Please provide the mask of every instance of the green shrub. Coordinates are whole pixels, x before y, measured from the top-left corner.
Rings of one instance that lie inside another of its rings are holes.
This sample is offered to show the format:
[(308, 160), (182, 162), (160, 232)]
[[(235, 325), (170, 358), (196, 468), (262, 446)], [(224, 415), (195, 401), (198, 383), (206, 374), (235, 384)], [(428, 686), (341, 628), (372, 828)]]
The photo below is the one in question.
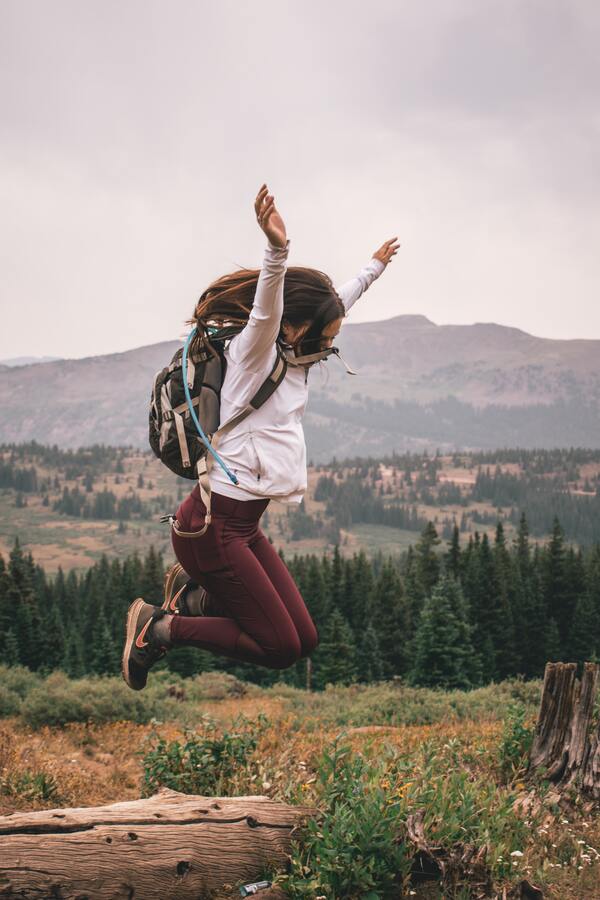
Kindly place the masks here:
[(145, 695), (131, 690), (121, 679), (100, 677), (71, 680), (63, 672), (54, 672), (43, 682), (31, 691), (22, 704), (21, 713), (27, 724), (34, 728), (46, 725), (59, 726), (68, 722), (89, 721), (99, 724), (107, 722), (125, 720), (143, 724), (162, 712), (163, 707), (155, 695)]
[(401, 681), (380, 683), (376, 685), (353, 684), (349, 686), (329, 685), (324, 691), (311, 693), (286, 686), (275, 685), (266, 690), (276, 696), (283, 696), (291, 709), (297, 711), (306, 720), (316, 716), (322, 723), (339, 727), (387, 724), (396, 726), (432, 724), (441, 721), (498, 719), (514, 699), (522, 701), (531, 713), (539, 702), (541, 681), (528, 682), (515, 679), (468, 691), (458, 690), (450, 691), (409, 686)]
[[(488, 777), (475, 775), (465, 766), (460, 739), (451, 739), (443, 743), (433, 739), (425, 742), (410, 757), (390, 745), (374, 763), (340, 744), (338, 735), (331, 751), (323, 753), (316, 763), (316, 791), (320, 816), (308, 820), (301, 835), (293, 842), (290, 866), (285, 874), (274, 873), (273, 879), (290, 897), (307, 899), (320, 896), (328, 898), (392, 898), (406, 895), (414, 848), (407, 837), (406, 822), (409, 815), (425, 809), (424, 830), (429, 845), (451, 850), (466, 844), (487, 848), (491, 877), (504, 879), (516, 876), (514, 850), (522, 853), (535, 838), (537, 819), (533, 812), (528, 823), (514, 809), (516, 792), (498, 785)], [(470, 896), (467, 882), (454, 885), (457, 892), (448, 896)]]
[(57, 783), (54, 776), (42, 770), (36, 771), (24, 770), (0, 778), (0, 793), (13, 797), (30, 801), (46, 801), (60, 802), (60, 796)]
[(230, 673), (218, 671), (207, 671), (184, 681), (185, 686), (186, 698), (191, 701), (220, 700), (230, 697), (252, 696), (261, 693), (261, 689), (257, 686), (242, 681)]
[(269, 725), (267, 717), (260, 713), (256, 722), (249, 722), (244, 716), (238, 716), (232, 724), (232, 731), (225, 731), (219, 736), (215, 736), (216, 724), (210, 718), (204, 717), (203, 734), (187, 729), (185, 742), (173, 741), (167, 742), (154, 731), (143, 743), (150, 743), (150, 749), (142, 751), (143, 776), (142, 795), (149, 796), (163, 786), (185, 793), (196, 794), (227, 794), (228, 781), (240, 767), (245, 767), (251, 753), (256, 749), (258, 730)]
[(14, 691), (9, 689), (0, 682), (0, 717), (12, 716), (19, 714), (21, 703), (21, 697)]
[(387, 802), (386, 792), (380, 785), (381, 765), (371, 763), (360, 754), (353, 754), (350, 748), (339, 745), (342, 735), (337, 735), (330, 752), (324, 751), (317, 761), (317, 786), (321, 799), (319, 816), (308, 820), (301, 836), (293, 841), (290, 865), (287, 874), (273, 874), (273, 879), (290, 897), (312, 899), (316, 897), (378, 900), (402, 896), (411, 868), (411, 852), (399, 839), (398, 803)]
[(41, 676), (24, 666), (8, 666), (0, 665), (0, 683), (4, 688), (17, 694), (19, 697), (24, 698), (32, 689), (40, 684), (42, 680)]
[(534, 726), (526, 727), (524, 723), (527, 712), (523, 704), (515, 702), (509, 705), (504, 723), (502, 737), (498, 750), (498, 763), (502, 779), (508, 781), (523, 775), (527, 769), (529, 757), (534, 735)]

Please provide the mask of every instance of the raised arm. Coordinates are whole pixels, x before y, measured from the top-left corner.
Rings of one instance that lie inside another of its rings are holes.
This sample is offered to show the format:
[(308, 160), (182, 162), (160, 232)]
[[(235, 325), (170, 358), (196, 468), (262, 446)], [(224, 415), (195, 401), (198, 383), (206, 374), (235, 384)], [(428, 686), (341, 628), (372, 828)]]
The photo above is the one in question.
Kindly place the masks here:
[(230, 343), (230, 350), (236, 362), (247, 366), (250, 371), (256, 371), (264, 365), (274, 348), (276, 339), (279, 333), (283, 308), (283, 289), (289, 246), (284, 223), (274, 204), (274, 197), (268, 193), (267, 185), (262, 185), (255, 202), (255, 210), (258, 222), (267, 237), (268, 241), (252, 307), (246, 326)]
[(335, 289), (342, 300), (347, 314), (349, 310), (376, 278), (380, 276), (399, 248), (398, 238), (392, 238), (384, 243), (374, 254), (369, 263), (353, 278)]

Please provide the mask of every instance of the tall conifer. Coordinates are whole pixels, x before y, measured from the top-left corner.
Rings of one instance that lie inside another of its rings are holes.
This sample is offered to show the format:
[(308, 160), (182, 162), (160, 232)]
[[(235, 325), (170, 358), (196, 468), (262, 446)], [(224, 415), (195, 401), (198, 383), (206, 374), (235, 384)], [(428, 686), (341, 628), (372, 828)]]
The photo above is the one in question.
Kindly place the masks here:
[(568, 601), (569, 590), (567, 580), (566, 564), (565, 560), (566, 554), (563, 531), (557, 517), (553, 519), (552, 535), (544, 553), (544, 595), (549, 617), (553, 619), (557, 628), (560, 643), (560, 647), (565, 647), (571, 616)]
[(389, 557), (373, 587), (372, 600), (372, 618), (379, 641), (383, 674), (385, 678), (406, 673), (410, 663), (407, 636), (409, 614), (399, 575)]
[(431, 687), (456, 688), (468, 688), (472, 684), (469, 675), (469, 658), (473, 655), (465, 609), (462, 615), (460, 611), (464, 607), (462, 601), (459, 597), (460, 587), (452, 577), (444, 575), (425, 601), (415, 639), (415, 656), (409, 679), (413, 684)]
[(356, 663), (356, 648), (350, 626), (339, 609), (334, 608), (325, 626), (321, 643), (317, 649), (319, 652), (315, 675), (315, 682), (321, 687), (325, 687), (327, 683), (339, 684), (349, 684), (355, 681), (357, 676)]

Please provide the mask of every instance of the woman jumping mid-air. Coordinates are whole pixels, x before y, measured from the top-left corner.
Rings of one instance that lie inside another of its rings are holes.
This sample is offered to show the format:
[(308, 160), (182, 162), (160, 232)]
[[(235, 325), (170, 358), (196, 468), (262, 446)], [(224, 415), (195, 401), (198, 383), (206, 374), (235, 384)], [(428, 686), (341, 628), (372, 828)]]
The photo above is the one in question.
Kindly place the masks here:
[(161, 609), (138, 598), (128, 609), (122, 665), (123, 676), (133, 690), (145, 688), (149, 668), (175, 646), (195, 646), (226, 657), (275, 669), (286, 669), (315, 649), (320, 637), (288, 569), (259, 526), (259, 520), (271, 500), (299, 505), (307, 488), (306, 449), (301, 420), (307, 403), (309, 362), (297, 366), (293, 360), (330, 348), (350, 307), (386, 267), (399, 248), (396, 237), (385, 242), (356, 277), (336, 289), (328, 277), (316, 269), (286, 266), (289, 248), (285, 225), (265, 184), (255, 199), (256, 220), (268, 239), (261, 270), (240, 270), (216, 280), (199, 298), (192, 323), (238, 319), (245, 325), (225, 347), (226, 371), (220, 395), (221, 422), (227, 421), (248, 404), (275, 366), (278, 340), (289, 362), (284, 379), (266, 402), (223, 435), (218, 453), (239, 479), (236, 486), (219, 465), (210, 469), (212, 523), (201, 536), (184, 536), (203, 529), (205, 510), (198, 483), (177, 510), (171, 537), (177, 561), (165, 578), (165, 600)]

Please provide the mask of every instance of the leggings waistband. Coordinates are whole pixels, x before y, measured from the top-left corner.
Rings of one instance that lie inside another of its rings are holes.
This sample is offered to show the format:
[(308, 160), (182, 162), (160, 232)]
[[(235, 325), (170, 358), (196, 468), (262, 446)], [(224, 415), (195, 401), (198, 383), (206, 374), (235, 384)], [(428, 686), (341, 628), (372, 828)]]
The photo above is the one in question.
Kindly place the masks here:
[[(211, 515), (232, 517), (245, 520), (257, 520), (262, 514), (269, 504), (270, 499), (242, 500), (233, 498), (211, 491)], [(197, 484), (190, 495), (204, 509), (204, 504), (201, 498), (199, 487)]]

